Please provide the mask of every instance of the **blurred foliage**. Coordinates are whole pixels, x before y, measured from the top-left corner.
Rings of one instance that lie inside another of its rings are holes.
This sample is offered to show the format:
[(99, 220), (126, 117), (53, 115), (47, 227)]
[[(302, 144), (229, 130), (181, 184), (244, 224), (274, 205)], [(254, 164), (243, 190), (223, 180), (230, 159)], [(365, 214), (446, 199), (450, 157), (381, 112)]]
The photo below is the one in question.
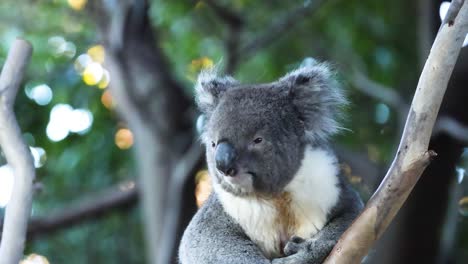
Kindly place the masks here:
[[(55, 210), (65, 208), (73, 200), (134, 176), (131, 150), (121, 150), (115, 145), (114, 138), (116, 133), (121, 126), (115, 112), (108, 109), (101, 103), (101, 97), (104, 91), (94, 86), (87, 86), (76, 71), (74, 65), (75, 59), (99, 42), (94, 25), (85, 11), (77, 12), (70, 8), (66, 1), (7, 1), (0, 2), (0, 37), (2, 46), (0, 50), (0, 62), (3, 63), (9, 46), (17, 35), (23, 37), (33, 43), (34, 51), (24, 83), (25, 88), (47, 83), (53, 93), (52, 100), (46, 106), (39, 105), (27, 97), (24, 88), (19, 92), (15, 107), (21, 128), (29, 144), (45, 149), (47, 158), (43, 167), (37, 169), (37, 180), (43, 187), (35, 197), (32, 216), (37, 217), (48, 215)], [(143, 252), (138, 210), (133, 210), (125, 214), (116, 213), (98, 222), (90, 222), (35, 240), (27, 245), (25, 254), (36, 253), (46, 256), (51, 263), (141, 263)], [(53, 142), (47, 137), (46, 128), (49, 122), (51, 109), (58, 104), (68, 104), (75, 108), (89, 109), (93, 116), (93, 122), (89, 132), (81, 134), (72, 134), (58, 142)], [(75, 46), (75, 51), (71, 50), (63, 52), (63, 48), (54, 44), (53, 38), (61, 38)]]
[[(108, 90), (86, 85), (75, 68), (75, 60), (82, 54), (99, 52), (99, 37), (85, 7), (86, 0), (1, 0), (0, 5), (0, 64), (4, 61), (9, 46), (17, 35), (32, 41), (34, 52), (24, 84), (25, 88), (47, 83), (54, 94), (49, 104), (39, 105), (23, 92), (19, 93), (16, 104), (16, 112), (25, 137), (30, 145), (44, 148), (47, 158), (45, 165), (37, 170), (37, 181), (42, 182), (43, 188), (34, 198), (33, 217), (44, 216), (55, 210), (66, 207), (70, 201), (134, 176), (130, 145), (131, 133), (117, 117)], [(278, 36), (271, 45), (242, 61), (234, 75), (241, 81), (252, 82), (272, 81), (300, 64), (305, 57), (314, 57), (320, 60), (332, 60), (335, 65), (362, 63), (371, 79), (395, 88), (406, 98), (410, 98), (419, 75), (417, 52), (416, 3), (401, 0), (389, 2), (381, 1), (334, 0), (325, 2), (318, 11), (304, 18), (282, 36)], [(178, 1), (152, 0), (150, 16), (159, 34), (161, 46), (169, 58), (176, 75), (190, 90), (198, 70), (227, 59), (224, 39), (229, 33), (225, 25), (204, 1)], [(114, 213), (102, 220), (84, 223), (63, 231), (39, 237), (28, 244), (25, 254), (37, 253), (46, 257), (52, 263), (143, 263), (144, 256), (138, 208), (127, 211)], [(354, 90), (347, 81), (346, 72), (339, 76), (348, 90), (352, 102), (344, 125), (351, 130), (338, 137), (338, 141), (352, 149), (366, 153), (372, 161), (382, 164), (389, 162), (396, 147), (398, 118), (395, 110)], [(304, 3), (300, 1), (285, 1), (219, 0), (220, 4), (233, 10), (246, 22), (241, 42), (254, 38), (272, 22), (280, 18), (286, 11)], [(56, 143), (47, 137), (46, 130), (52, 108), (58, 104), (68, 104), (74, 108), (89, 109), (94, 117), (90, 131), (71, 134)], [(467, 236), (460, 236), (460, 251), (466, 252), (468, 248)], [(349, 53), (356, 55), (360, 61), (356, 61)], [(87, 84), (96, 84), (92, 78)], [(99, 55), (95, 62), (102, 63)]]

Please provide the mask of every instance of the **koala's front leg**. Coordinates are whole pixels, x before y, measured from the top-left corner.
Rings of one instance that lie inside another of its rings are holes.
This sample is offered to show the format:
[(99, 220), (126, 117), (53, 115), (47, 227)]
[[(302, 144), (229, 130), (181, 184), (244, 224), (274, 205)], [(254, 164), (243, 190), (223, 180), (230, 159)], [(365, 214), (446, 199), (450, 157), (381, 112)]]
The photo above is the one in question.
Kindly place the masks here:
[(272, 262), (272, 264), (319, 264), (323, 262), (333, 248), (336, 243), (336, 240), (331, 240), (324, 237), (321, 238), (319, 234), (313, 238), (305, 239), (295, 236), (292, 237), (285, 247), (284, 250), (286, 257), (275, 259)]
[(355, 218), (362, 206), (360, 203), (355, 203), (355, 205), (349, 206), (347, 212), (339, 214), (332, 220), (321, 230), (311, 238), (305, 239), (295, 236), (292, 237), (285, 246), (284, 251), (286, 257), (274, 259), (271, 264), (318, 264), (322, 263), (331, 251), (344, 231), (345, 231)]

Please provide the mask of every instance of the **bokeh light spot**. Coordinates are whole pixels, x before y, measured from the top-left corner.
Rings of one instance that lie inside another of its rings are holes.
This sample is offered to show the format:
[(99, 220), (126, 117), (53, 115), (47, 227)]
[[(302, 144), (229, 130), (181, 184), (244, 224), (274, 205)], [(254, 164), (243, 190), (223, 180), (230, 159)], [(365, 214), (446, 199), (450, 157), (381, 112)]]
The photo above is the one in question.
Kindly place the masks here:
[(115, 135), (115, 143), (119, 149), (129, 149), (133, 144), (133, 134), (129, 129), (125, 128), (120, 128)]
[(113, 109), (115, 106), (112, 96), (109, 90), (107, 90), (102, 94), (101, 99), (101, 103), (108, 109)]
[(66, 44), (66, 41), (64, 37), (60, 36), (53, 36), (48, 39), (48, 45), (51, 50), (52, 54), (56, 57), (60, 56), (61, 55), (60, 48), (61, 47)]
[(61, 45), (58, 50), (61, 53), (59, 54), (69, 58), (73, 58), (75, 56), (76, 52), (76, 47), (74, 43), (69, 41)]
[(212, 68), (214, 66), (214, 62), (209, 58), (205, 56), (198, 59), (192, 60), (190, 64), (188, 66), (188, 79), (192, 81), (195, 81), (196, 77), (201, 70), (208, 69)]
[(48, 45), (51, 50), (51, 53), (56, 57), (64, 56), (70, 58), (74, 57), (76, 53), (76, 47), (74, 43), (70, 41), (66, 41), (65, 37), (59, 36), (53, 36), (48, 39)]
[(82, 134), (89, 130), (93, 122), (93, 115), (89, 110), (85, 109), (73, 109), (70, 105), (64, 104), (56, 104), (52, 109), (50, 115), (50, 119), (46, 129), (46, 132), (49, 139), (55, 142), (60, 141), (67, 137), (70, 132)]
[(49, 261), (43, 256), (36, 254), (32, 254), (28, 256), (25, 259), (21, 260), (19, 264), (49, 264)]
[(196, 182), (196, 188), (195, 192), (196, 202), (198, 207), (201, 207), (203, 204), (208, 198), (212, 191), (211, 181), (210, 178), (209, 174), (207, 170), (202, 170), (197, 173), (195, 178)]
[(76, 58), (74, 65), (75, 69), (81, 76), (83, 74), (86, 68), (89, 64), (93, 62), (92, 58), (87, 54), (82, 54)]
[(53, 95), (51, 88), (46, 84), (41, 84), (36, 86), (35, 86), (30, 89), (28, 89), (27, 93), (26, 93), (29, 98), (33, 100), (39, 105), (46, 105), (50, 103), (52, 99)]
[(68, 3), (71, 8), (78, 11), (82, 10), (86, 5), (87, 4), (87, 0), (67, 0)]
[(459, 210), (460, 214), (464, 216), (468, 216), (468, 196), (466, 196), (461, 199), (460, 200), (458, 204), (459, 206)]
[[(441, 3), (439, 9), (439, 13), (441, 21), (444, 19), (447, 13), (450, 6), (450, 2), (449, 1), (445, 1)], [(468, 44), (468, 33), (465, 38), (463, 43), (463, 47), (467, 46)]]
[(442, 21), (445, 17), (448, 11), (450, 4), (450, 2), (449, 1), (445, 1), (440, 4), (439, 12), (440, 18)]
[(380, 103), (376, 105), (375, 112), (375, 119), (376, 123), (380, 124), (384, 124), (388, 122), (390, 115), (390, 109), (386, 104)]
[(69, 132), (68, 128), (66, 126), (60, 125), (56, 123), (49, 122), (46, 128), (46, 132), (47, 136), (51, 141), (56, 142), (60, 141), (64, 139), (68, 136)]
[(30, 150), (33, 157), (34, 163), (35, 168), (39, 168), (43, 166), (45, 164), (46, 158), (46, 153), (44, 149), (39, 147), (30, 147)]
[(88, 49), (87, 53), (93, 60), (94, 61), (102, 64), (103, 62), (104, 64), (105, 56), (105, 50), (103, 46), (101, 45), (95, 45)]
[(85, 109), (74, 109), (70, 114), (68, 118), (70, 121), (68, 125), (68, 127), (71, 132), (78, 133), (82, 133), (87, 131), (91, 126), (93, 122), (93, 116), (91, 112), (89, 110)]
[(104, 72), (103, 68), (102, 67), (99, 63), (93, 62), (89, 64), (88, 64), (85, 69), (83, 73), (83, 80), (87, 85), (92, 86), (98, 84), (101, 80), (103, 76)]
[(110, 82), (110, 76), (109, 72), (105, 69), (103, 69), (103, 75), (101, 79), (98, 84), (98, 86), (100, 89), (104, 89), (107, 88)]
[(202, 57), (199, 59), (192, 60), (191, 65), (193, 67), (198, 70), (207, 69), (209, 69), (213, 67), (214, 65), (213, 61), (209, 58), (207, 57)]

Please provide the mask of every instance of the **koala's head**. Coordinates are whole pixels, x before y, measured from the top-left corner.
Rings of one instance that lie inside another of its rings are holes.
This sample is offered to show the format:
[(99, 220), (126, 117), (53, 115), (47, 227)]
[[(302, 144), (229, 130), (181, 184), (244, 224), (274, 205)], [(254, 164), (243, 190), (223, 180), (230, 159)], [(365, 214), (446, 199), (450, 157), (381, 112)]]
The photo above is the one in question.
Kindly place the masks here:
[(215, 185), (235, 195), (241, 196), (252, 195), (273, 195), (281, 192), (292, 179), (301, 165), (305, 149), (309, 145), (323, 144), (329, 136), (337, 132), (339, 128), (336, 121), (345, 100), (332, 73), (325, 64), (313, 64), (315, 65), (299, 68), (273, 83), (247, 85), (241, 84), (231, 77), (219, 77), (214, 70), (200, 73), (196, 86), (196, 101), (205, 118), (202, 133), (202, 139), (206, 146), (208, 167)]

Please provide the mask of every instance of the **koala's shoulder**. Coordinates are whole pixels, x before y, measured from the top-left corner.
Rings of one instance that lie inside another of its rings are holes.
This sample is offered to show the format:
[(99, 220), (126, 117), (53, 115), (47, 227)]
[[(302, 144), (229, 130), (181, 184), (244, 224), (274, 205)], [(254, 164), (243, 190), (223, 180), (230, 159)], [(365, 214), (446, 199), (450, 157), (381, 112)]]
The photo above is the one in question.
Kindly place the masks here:
[(248, 239), (239, 225), (232, 220), (224, 211), (215, 193), (212, 193), (208, 199), (204, 204), (197, 212), (184, 232), (179, 248), (179, 257), (180, 263), (227, 263), (220, 260), (223, 256), (228, 256), (233, 254), (233, 250), (232, 246), (241, 243), (245, 243)]
[(221, 237), (234, 235), (243, 233), (241, 229), (230, 216), (226, 214), (216, 194), (214, 191), (195, 215), (184, 233), (184, 239), (196, 244), (202, 242), (205, 244), (210, 242), (216, 243), (215, 240), (222, 239)]
[(195, 215), (192, 221), (195, 226), (201, 223), (205, 224), (207, 223), (211, 224), (215, 224), (220, 222), (219, 220), (223, 220), (221, 222), (226, 222), (230, 220), (223, 218), (229, 217), (225, 213), (216, 193), (212, 192), (209, 197)]

